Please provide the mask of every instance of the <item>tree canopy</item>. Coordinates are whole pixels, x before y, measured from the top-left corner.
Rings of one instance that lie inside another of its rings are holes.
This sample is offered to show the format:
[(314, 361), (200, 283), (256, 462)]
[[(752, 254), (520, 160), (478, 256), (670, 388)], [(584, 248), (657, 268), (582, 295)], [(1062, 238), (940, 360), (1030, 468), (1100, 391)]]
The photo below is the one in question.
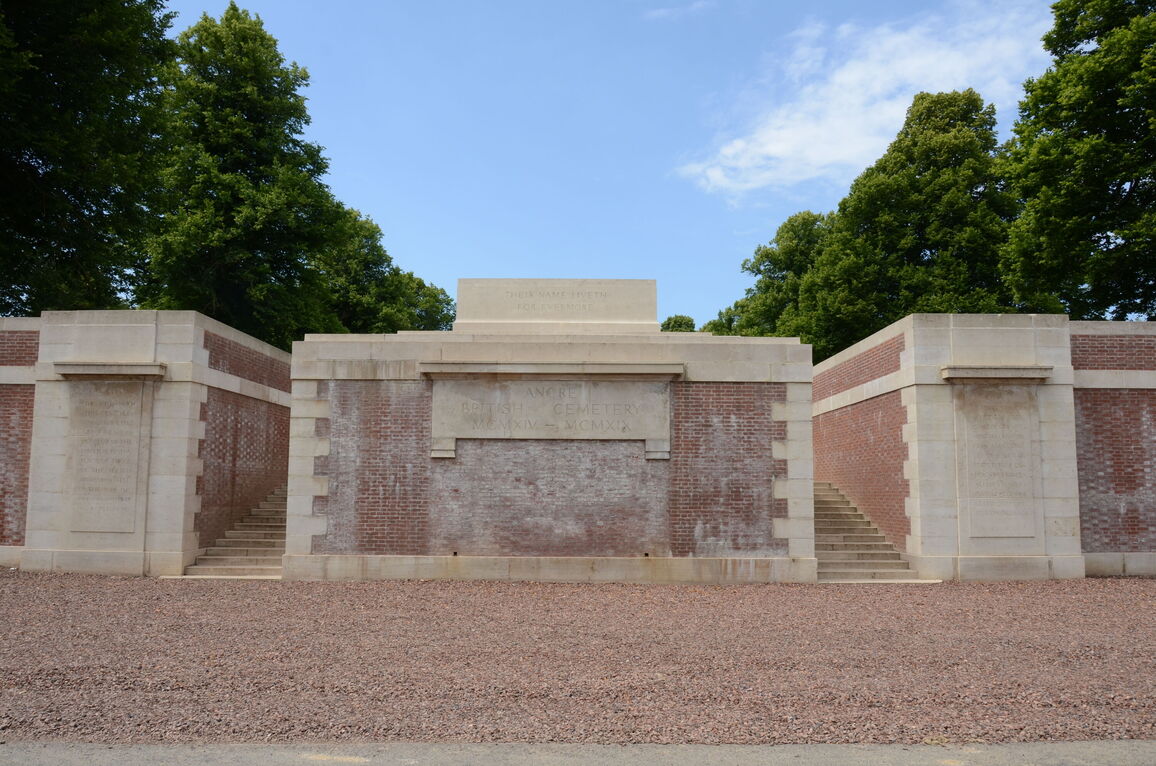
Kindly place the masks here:
[(661, 323), (660, 328), (662, 332), (694, 332), (696, 327), (694, 319), (687, 315), (676, 314), (668, 317)]
[(901, 130), (884, 155), (856, 179), (835, 213), (824, 215), (806, 211), (787, 218), (769, 244), (759, 247), (742, 268), (758, 278), (746, 296), (704, 328), (713, 332), (758, 335), (797, 335), (812, 345), (819, 360), (912, 312), (997, 312), (1009, 308), (1011, 299), (1000, 281), (997, 256), (1016, 206), (999, 177), (994, 111), (973, 89), (960, 92), (916, 94)]
[(394, 265), (375, 223), (336, 200), (323, 180), (328, 165), (320, 148), (302, 137), (309, 118), (302, 90), (309, 80), (304, 69), (285, 61), (259, 19), (231, 3), (219, 20), (205, 15), (174, 42), (165, 36), (170, 20), (161, 0), (39, 0), (35, 3), (16, 0), (0, 5), (0, 182), (0, 315), (34, 314), (49, 309), (140, 307), (199, 311), (283, 348), (306, 332), (392, 332), (402, 329), (444, 329), (452, 323), (453, 305), (445, 292)]
[(1156, 72), (1156, 3), (1149, 0), (1061, 0), (1053, 5), (1056, 23), (1043, 40), (1054, 61), (1048, 72), (1028, 82), (1008, 155), (1008, 172), (1025, 209), (1013, 226), (1002, 264), (1017, 299), (1032, 309), (1067, 312), (1074, 318), (1122, 319), (1132, 315), (1156, 319)]
[(173, 50), (165, 34), (171, 20), (160, 0), (94, 0), (81, 4), (67, 0), (6, 0), (0, 7), (0, 270), (0, 315), (34, 314), (44, 310), (123, 307), (141, 236), (153, 224), (149, 208), (158, 186), (157, 167), (162, 120), (159, 102), (163, 83), (159, 77)]

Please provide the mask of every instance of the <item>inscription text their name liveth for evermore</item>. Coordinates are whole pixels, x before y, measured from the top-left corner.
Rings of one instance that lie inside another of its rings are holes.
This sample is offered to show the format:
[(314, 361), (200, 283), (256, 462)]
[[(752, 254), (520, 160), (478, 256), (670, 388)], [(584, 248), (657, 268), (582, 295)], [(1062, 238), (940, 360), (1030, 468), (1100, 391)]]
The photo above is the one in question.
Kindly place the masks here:
[(516, 311), (527, 314), (572, 313), (591, 313), (599, 305), (605, 302), (609, 296), (605, 291), (591, 290), (542, 290), (505, 290), (505, 297), (511, 301)]

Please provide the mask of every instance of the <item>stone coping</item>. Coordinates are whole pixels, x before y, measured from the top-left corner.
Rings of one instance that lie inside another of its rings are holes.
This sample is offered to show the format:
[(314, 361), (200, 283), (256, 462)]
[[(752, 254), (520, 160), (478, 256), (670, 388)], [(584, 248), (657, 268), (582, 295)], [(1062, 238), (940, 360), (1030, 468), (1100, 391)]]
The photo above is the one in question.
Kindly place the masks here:
[(598, 377), (637, 378), (671, 380), (685, 376), (685, 365), (668, 363), (601, 363), (589, 362), (569, 363), (547, 362), (498, 362), (486, 363), (464, 362), (418, 362), (417, 367), (418, 373), (429, 378), (524, 377), (545, 377), (558, 378), (562, 376), (580, 378)]
[(165, 363), (157, 363), (147, 364), (143, 363), (93, 362), (56, 362), (53, 366), (55, 373), (65, 378), (87, 378), (106, 379), (110, 378), (149, 379), (159, 380), (164, 378), (166, 367)]
[(1042, 381), (1050, 377), (1053, 367), (1049, 365), (947, 365), (940, 368), (940, 376), (946, 381), (955, 381), (1012, 380), (1021, 382)]

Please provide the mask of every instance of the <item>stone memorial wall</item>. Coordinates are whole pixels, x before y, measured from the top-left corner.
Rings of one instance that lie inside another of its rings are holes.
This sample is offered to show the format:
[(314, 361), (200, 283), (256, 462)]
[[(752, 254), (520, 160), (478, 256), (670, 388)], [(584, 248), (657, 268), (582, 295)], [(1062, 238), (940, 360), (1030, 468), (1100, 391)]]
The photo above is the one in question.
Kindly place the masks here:
[(794, 339), (747, 339), (658, 332), (654, 282), (637, 280), (462, 280), (457, 323), (451, 333), (402, 333), (395, 336), (308, 336), (294, 347), (294, 387), (286, 577), (303, 579), (460, 578), (654, 582), (730, 582), (813, 581), (815, 574), (811, 485), (809, 349)]
[[(193, 312), (87, 311), (46, 313), (36, 320), (5, 320), (0, 329), (0, 350), (15, 332), (23, 332), (21, 355), (4, 357), (20, 365), (0, 379), (0, 416), (13, 425), (1, 459), (4, 469), (3, 519), (6, 541), (0, 552), (7, 564), (29, 570), (57, 570), (130, 575), (176, 575), (253, 504), (287, 481), (289, 355)], [(15, 326), (35, 321), (35, 332)]]

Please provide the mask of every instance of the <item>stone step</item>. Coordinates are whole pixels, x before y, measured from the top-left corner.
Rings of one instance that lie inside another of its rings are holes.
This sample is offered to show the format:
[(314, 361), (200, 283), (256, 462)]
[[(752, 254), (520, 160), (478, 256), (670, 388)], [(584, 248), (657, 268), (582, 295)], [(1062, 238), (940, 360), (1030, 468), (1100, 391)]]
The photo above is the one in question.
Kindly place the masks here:
[(196, 564), (186, 568), (185, 575), (194, 576), (218, 577), (222, 576), (237, 577), (261, 576), (280, 579), (282, 566), (205, 566)]
[(881, 533), (876, 532), (874, 533), (838, 534), (816, 534), (816, 543), (846, 542), (853, 543), (887, 543), (885, 536)]
[(833, 535), (850, 535), (871, 534), (879, 532), (876, 528), (868, 525), (846, 525), (842, 524), (834, 525), (828, 525), (816, 524), (815, 527), (816, 534)]
[(278, 517), (261, 517), (247, 516), (240, 519), (236, 524), (271, 526), (283, 527), (286, 523), (286, 517), (282, 516)]
[(286, 534), (284, 530), (234, 530), (225, 531), (226, 538), (237, 539), (271, 539), (284, 540)]
[(225, 566), (232, 567), (239, 566), (243, 567), (254, 566), (281, 566), (281, 555), (203, 555), (196, 558), (195, 566), (205, 566), (220, 567)]
[(267, 518), (283, 518), (287, 515), (285, 509), (259, 509), (251, 509), (248, 514), (249, 516)]
[(816, 551), (825, 551), (834, 552), (842, 550), (868, 552), (876, 551), (883, 552), (894, 552), (894, 547), (885, 542), (850, 542), (837, 541), (833, 542), (816, 542), (815, 547)]
[(250, 538), (239, 537), (237, 538), (220, 538), (213, 544), (217, 547), (227, 547), (231, 548), (236, 547), (265, 548), (284, 548), (284, 540), (276, 538), (267, 539), (261, 538), (256, 539)]
[(913, 575), (905, 576), (901, 573), (894, 573), (883, 571), (860, 573), (842, 572), (835, 574), (819, 574), (818, 583), (857, 584), (888, 585), (893, 584), (927, 585), (938, 584), (943, 580), (934, 579), (930, 580), (920, 579)]
[(898, 561), (902, 558), (896, 550), (865, 550), (841, 549), (839, 550), (816, 550), (816, 558), (821, 561), (836, 560), (877, 560)]
[(283, 530), (287, 527), (285, 522), (242, 522), (235, 523), (234, 529), (239, 530), (252, 530), (256, 531), (263, 530), (267, 531), (272, 530)]
[(902, 560), (870, 560), (848, 559), (822, 559), (818, 566), (821, 571), (827, 571), (852, 569), (889, 570), (901, 569), (910, 570), (908, 563)]
[(218, 556), (275, 557), (279, 559), (284, 553), (284, 546), (281, 545), (267, 547), (253, 546), (214, 546), (206, 549), (205, 556)]
[(847, 511), (814, 510), (814, 516), (815, 520), (864, 520), (862, 515), (856, 512)]

